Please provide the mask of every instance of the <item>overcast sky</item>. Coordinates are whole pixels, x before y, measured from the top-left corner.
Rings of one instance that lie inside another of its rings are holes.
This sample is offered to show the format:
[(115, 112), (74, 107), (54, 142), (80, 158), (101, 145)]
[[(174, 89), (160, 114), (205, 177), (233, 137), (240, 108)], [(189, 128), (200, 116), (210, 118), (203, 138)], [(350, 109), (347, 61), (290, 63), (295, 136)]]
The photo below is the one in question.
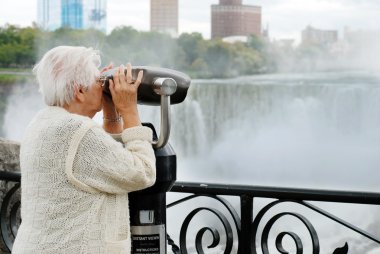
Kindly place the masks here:
[[(270, 37), (278, 39), (285, 38), (293, 38), (298, 39), (300, 36), (300, 31), (308, 25), (323, 29), (336, 29), (342, 32), (345, 26), (354, 29), (380, 30), (380, 0), (242, 0), (245, 4), (262, 6), (263, 18), (263, 26), (269, 26)], [(108, 0), (108, 32), (117, 26), (122, 25), (132, 26), (138, 30), (149, 31), (149, 6), (150, 0)], [(219, 0), (179, 0), (179, 27), (180, 33), (185, 32), (201, 32), (205, 38), (209, 38), (211, 29), (210, 20), (210, 4), (218, 4)], [(30, 25), (36, 18), (37, 0), (0, 0), (2, 8), (0, 10), (0, 26), (9, 23), (24, 26)]]

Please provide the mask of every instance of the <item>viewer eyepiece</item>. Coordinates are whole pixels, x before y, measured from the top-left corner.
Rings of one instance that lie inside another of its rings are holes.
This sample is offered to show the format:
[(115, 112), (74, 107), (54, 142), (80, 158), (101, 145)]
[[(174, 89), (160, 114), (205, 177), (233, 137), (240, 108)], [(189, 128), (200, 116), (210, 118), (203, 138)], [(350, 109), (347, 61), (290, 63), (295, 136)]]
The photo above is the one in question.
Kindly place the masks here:
[[(161, 102), (161, 96), (164, 95), (170, 96), (170, 104), (177, 104), (183, 102), (187, 95), (187, 92), (191, 82), (191, 80), (189, 76), (181, 72), (171, 69), (147, 66), (134, 66), (132, 69), (132, 79), (136, 80), (139, 71), (143, 70), (143, 77), (140, 85), (138, 89), (138, 102), (139, 104), (160, 106)], [(100, 78), (104, 82), (103, 91), (110, 94), (109, 87), (109, 79), (113, 79), (114, 68), (104, 73)]]

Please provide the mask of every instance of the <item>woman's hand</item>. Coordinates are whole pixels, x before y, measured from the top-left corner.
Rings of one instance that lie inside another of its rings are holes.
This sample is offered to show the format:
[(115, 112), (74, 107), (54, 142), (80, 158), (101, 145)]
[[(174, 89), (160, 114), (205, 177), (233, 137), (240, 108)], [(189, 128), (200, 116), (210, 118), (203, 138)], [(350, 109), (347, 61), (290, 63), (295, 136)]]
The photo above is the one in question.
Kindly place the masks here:
[[(120, 133), (122, 132), (123, 128), (122, 122), (110, 95), (104, 92), (103, 93), (102, 103), (103, 107), (103, 117), (104, 119), (103, 123), (103, 127), (106, 132), (115, 134)], [(109, 65), (103, 68), (100, 72), (101, 74), (113, 68), (113, 64), (111, 62)]]
[[(103, 98), (102, 102), (103, 106), (103, 114), (105, 118), (112, 118), (117, 115), (116, 109), (111, 97), (107, 94), (103, 92)], [(100, 74), (101, 74), (113, 68), (113, 63), (110, 63), (109, 65), (105, 67), (100, 70)]]
[(122, 117), (124, 124), (124, 128), (128, 128), (142, 125), (138, 114), (137, 107), (137, 94), (138, 88), (141, 83), (143, 75), (143, 71), (139, 72), (136, 80), (134, 82), (132, 79), (132, 67), (129, 62), (126, 66), (127, 72), (125, 75), (125, 69), (123, 65), (118, 68), (115, 72), (113, 76), (113, 82), (111, 79), (109, 87), (112, 97), (113, 102), (117, 110)]

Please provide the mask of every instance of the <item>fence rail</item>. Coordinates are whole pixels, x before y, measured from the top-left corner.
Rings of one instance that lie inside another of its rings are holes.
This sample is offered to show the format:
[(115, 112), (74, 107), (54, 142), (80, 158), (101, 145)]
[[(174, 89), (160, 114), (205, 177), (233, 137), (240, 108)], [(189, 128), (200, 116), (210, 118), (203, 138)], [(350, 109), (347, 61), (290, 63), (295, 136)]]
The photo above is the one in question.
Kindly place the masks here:
[[(270, 212), (281, 204), (293, 204), (316, 213), (358, 234), (380, 248), (380, 242), (379, 238), (315, 205), (311, 201), (357, 204), (380, 205), (380, 193), (326, 190), (238, 185), (180, 182), (176, 182), (170, 191), (174, 193), (188, 194), (167, 205), (168, 210), (180, 205), (186, 205), (186, 202), (203, 197), (210, 198), (222, 206), (223, 212), (219, 207), (205, 206), (193, 207), (187, 210), (179, 234), (178, 243), (168, 236), (168, 241), (172, 248), (172, 253), (204, 253), (202, 241), (207, 231), (213, 240), (207, 248), (212, 249), (218, 246), (222, 248), (224, 253), (236, 252), (240, 254), (255, 253), (269, 253), (275, 248), (280, 253), (290, 253), (282, 243), (286, 237), (294, 242), (296, 254), (305, 253), (305, 246), (312, 250), (311, 253), (316, 254), (321, 252), (319, 235), (313, 224), (307, 217), (300, 212), (288, 211)], [(0, 171), (0, 181), (11, 182), (15, 183), (4, 196), (1, 206), (1, 232), (4, 243), (10, 250), (17, 231), (19, 221), (16, 216), (19, 211), (20, 204), (19, 200), (14, 200), (14, 196), (19, 189), (20, 173)], [(199, 215), (203, 210), (215, 216), (223, 226), (224, 232), (220, 232), (214, 225), (204, 226), (194, 235), (188, 236), (189, 225), (195, 216)], [(289, 230), (271, 232), (280, 219), (289, 217), (298, 220), (306, 229), (309, 235), (310, 243), (304, 244), (303, 237)], [(334, 247), (332, 254), (346, 254), (353, 243), (346, 242), (339, 246)], [(260, 209), (254, 212), (254, 201), (259, 198), (267, 198), (269, 202)], [(236, 209), (225, 197), (235, 197), (239, 199), (239, 204)], [(188, 246), (189, 239), (193, 239), (195, 243), (193, 248)], [(275, 246), (269, 246), (272, 242)], [(270, 241), (271, 237), (276, 239)]]
[[(168, 205), (168, 208), (195, 198), (205, 196), (211, 197), (218, 200), (223, 203), (233, 219), (237, 233), (238, 241), (238, 253), (260, 253), (259, 250), (258, 240), (261, 239), (260, 243), (261, 253), (270, 253), (270, 248), (268, 244), (269, 233), (277, 221), (281, 218), (286, 216), (295, 218), (301, 222), (306, 228), (310, 235), (312, 249), (312, 253), (320, 253), (320, 247), (318, 234), (313, 225), (306, 217), (299, 213), (295, 212), (282, 212), (270, 215), (268, 221), (262, 225), (263, 229), (258, 233), (259, 226), (263, 223), (263, 217), (268, 215), (270, 210), (276, 206), (285, 203), (297, 204), (321, 215), (329, 219), (333, 222), (339, 224), (369, 240), (377, 244), (380, 244), (379, 238), (320, 208), (309, 202), (313, 201), (357, 204), (380, 205), (380, 194), (368, 192), (358, 192), (293, 188), (286, 188), (257, 186), (216, 184), (200, 183), (176, 182), (170, 192), (189, 193), (188, 197), (183, 198)], [(280, 253), (289, 253), (281, 244), (285, 236), (290, 237), (294, 242), (296, 246), (296, 253), (304, 253), (303, 244), (300, 237), (295, 233), (286, 231), (278, 233), (275, 242), (275, 246)], [(258, 211), (256, 216), (253, 215), (253, 201), (258, 198), (275, 199)], [(232, 196), (240, 198), (240, 218), (238, 214), (226, 200), (220, 198), (220, 196)], [(336, 254), (341, 253), (348, 253), (349, 244), (345, 243), (344, 245), (336, 248), (332, 253)], [(186, 248), (186, 243), (181, 241), (184, 237), (180, 238), (180, 249)], [(196, 246), (201, 245), (202, 238), (196, 239)], [(227, 238), (226, 249), (229, 254), (229, 245), (228, 241), (233, 241)], [(183, 227), (180, 234), (185, 234)], [(215, 229), (209, 229), (211, 233)], [(230, 233), (226, 231), (226, 236)], [(207, 230), (201, 229), (200, 232)]]

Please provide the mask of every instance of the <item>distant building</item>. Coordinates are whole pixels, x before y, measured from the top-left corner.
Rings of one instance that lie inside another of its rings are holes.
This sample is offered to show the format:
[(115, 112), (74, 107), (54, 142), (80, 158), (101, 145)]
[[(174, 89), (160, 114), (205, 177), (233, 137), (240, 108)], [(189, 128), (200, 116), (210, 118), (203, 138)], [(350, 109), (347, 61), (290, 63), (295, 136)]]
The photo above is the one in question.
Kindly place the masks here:
[(224, 42), (231, 43), (241, 42), (246, 43), (248, 41), (248, 37), (246, 36), (232, 36), (228, 37), (225, 37), (222, 39)]
[(220, 0), (218, 5), (211, 5), (211, 38), (221, 38), (233, 36), (238, 36), (261, 35), (261, 23), (262, 16), (261, 11), (261, 7), (257, 6), (245, 5), (242, 4), (242, 0)]
[(269, 41), (270, 37), (269, 39), (269, 25), (267, 25), (267, 26), (264, 30), (263, 28), (262, 34), (262, 38), (268, 41)]
[(287, 39), (281, 39), (273, 41), (273, 44), (281, 48), (293, 48), (295, 45), (295, 39), (291, 39), (289, 38)]
[(328, 46), (337, 42), (338, 40), (338, 31), (336, 30), (322, 30), (314, 28), (310, 26), (306, 27), (302, 32), (302, 44), (315, 44), (324, 46)]
[(156, 31), (165, 33), (169, 34), (173, 36), (178, 36), (178, 0), (151, 0), (150, 9), (150, 25), (151, 31)]
[(380, 42), (380, 30), (352, 30), (347, 27), (344, 29), (343, 38), (344, 36), (343, 41), (346, 45), (347, 51), (350, 50), (358, 52), (362, 51), (365, 52), (372, 52), (371, 58), (375, 58), (374, 56), (375, 54), (379, 55), (376, 58), (380, 59), (380, 46), (379, 48)]
[(347, 27), (345, 27), (344, 32), (344, 40), (348, 42), (354, 42), (361, 41), (374, 42), (378, 43), (380, 39), (380, 30), (353, 30)]
[(106, 10), (107, 0), (38, 0), (37, 21), (38, 25), (43, 29), (51, 31), (63, 27), (69, 27), (75, 29), (83, 29), (94, 28), (106, 32)]
[(81, 0), (69, 0), (67, 1), (61, 1), (61, 26), (64, 27), (69, 27), (75, 29), (83, 29), (83, 5)]

